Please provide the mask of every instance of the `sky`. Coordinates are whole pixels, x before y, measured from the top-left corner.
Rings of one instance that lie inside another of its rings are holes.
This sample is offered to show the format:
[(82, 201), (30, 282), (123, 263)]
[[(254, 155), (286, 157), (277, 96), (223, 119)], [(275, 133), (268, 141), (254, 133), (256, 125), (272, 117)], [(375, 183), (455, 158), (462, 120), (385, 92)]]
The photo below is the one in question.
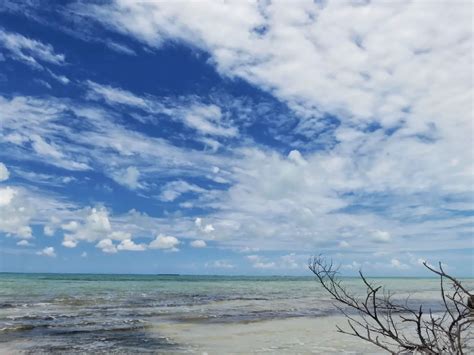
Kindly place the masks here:
[(267, 275), (308, 275), (307, 259), (320, 253), (336, 260), (343, 274), (352, 275), (361, 270), (375, 276), (426, 276), (421, 263), (442, 261), (454, 275), (473, 276), (474, 228), (473, 64), (472, 2), (408, 1), (381, 2), (359, 1), (250, 1), (150, 2), (115, 0), (111, 1), (62, 1), (54, 3), (3, 1), (0, 6), (0, 272), (153, 273)]

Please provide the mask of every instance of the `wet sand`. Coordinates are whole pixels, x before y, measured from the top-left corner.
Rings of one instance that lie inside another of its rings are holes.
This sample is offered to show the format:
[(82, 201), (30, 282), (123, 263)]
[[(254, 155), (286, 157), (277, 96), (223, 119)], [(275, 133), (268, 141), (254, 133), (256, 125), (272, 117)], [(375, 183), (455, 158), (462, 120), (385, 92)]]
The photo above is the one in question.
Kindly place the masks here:
[(337, 333), (335, 324), (344, 325), (345, 318), (337, 316), (330, 317), (304, 318), (306, 317), (233, 324), (198, 324), (194, 323), (170, 324), (160, 324), (155, 329), (163, 336), (167, 337), (180, 344), (187, 344), (189, 351), (201, 354), (259, 354), (263, 353), (272, 354), (326, 354), (330, 353), (337, 354), (380, 354), (384, 353), (373, 346), (353, 337)]

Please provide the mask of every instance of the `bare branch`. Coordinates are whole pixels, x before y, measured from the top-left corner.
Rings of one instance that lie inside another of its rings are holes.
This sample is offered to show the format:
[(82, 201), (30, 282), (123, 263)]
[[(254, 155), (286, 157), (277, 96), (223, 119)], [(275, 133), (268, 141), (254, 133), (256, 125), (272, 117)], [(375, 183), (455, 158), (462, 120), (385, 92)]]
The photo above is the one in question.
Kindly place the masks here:
[[(440, 276), (440, 283), (441, 299), (444, 306), (444, 311), (434, 314), (430, 308), (426, 313), (421, 305), (415, 309), (409, 306), (408, 298), (402, 303), (394, 301), (392, 292), (387, 292), (380, 286), (376, 286), (365, 277), (362, 272), (358, 272), (367, 292), (363, 298), (354, 295), (346, 288), (338, 277), (338, 267), (330, 260), (325, 259), (320, 255), (309, 260), (309, 268), (314, 274), (324, 289), (338, 302), (343, 306), (335, 306), (347, 318), (348, 330), (337, 326), (337, 332), (357, 337), (393, 354), (408, 352), (413, 353), (436, 354), (464, 354), (466, 344), (467, 330), (473, 322), (470, 318), (472, 309), (467, 302), (473, 296), (459, 281), (445, 272), (440, 262), (438, 270), (424, 263), (429, 270)], [(450, 280), (450, 285), (449, 289), (445, 284), (445, 280)]]

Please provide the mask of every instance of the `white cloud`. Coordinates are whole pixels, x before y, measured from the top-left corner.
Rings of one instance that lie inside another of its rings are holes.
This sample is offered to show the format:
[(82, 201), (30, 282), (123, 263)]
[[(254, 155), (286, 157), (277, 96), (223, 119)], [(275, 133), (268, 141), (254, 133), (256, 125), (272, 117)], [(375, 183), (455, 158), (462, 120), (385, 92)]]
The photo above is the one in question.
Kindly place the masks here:
[(277, 265), (273, 262), (257, 262), (252, 265), (254, 268), (261, 269), (274, 269), (276, 266)]
[(184, 121), (188, 126), (195, 129), (199, 132), (204, 134), (228, 137), (233, 137), (239, 133), (235, 127), (224, 127), (219, 124), (221, 121), (222, 113), (219, 107), (215, 105), (198, 105), (196, 104), (182, 111)]
[(131, 92), (120, 88), (96, 83), (88, 80), (86, 83), (89, 89), (88, 98), (95, 100), (103, 99), (109, 104), (113, 105), (116, 104), (129, 106), (140, 109), (154, 116), (161, 114), (167, 115), (171, 119), (176, 120), (181, 122), (189, 128), (194, 130), (203, 135), (222, 137), (234, 137), (238, 135), (238, 131), (236, 127), (232, 126), (232, 122), (226, 119), (220, 107), (214, 104), (205, 104), (200, 102), (194, 97), (187, 98), (186, 100), (175, 99), (159, 100), (150, 96), (146, 97), (138, 96)]
[(68, 236), (65, 236), (63, 241), (62, 244), (64, 247), (69, 248), (75, 248), (77, 246), (78, 242), (72, 237), (67, 235)]
[(42, 43), (42, 42), (28, 38), (17, 33), (8, 32), (0, 28), (0, 45), (8, 50), (12, 57), (36, 68), (44, 68), (38, 61), (40, 61), (58, 65), (65, 65), (65, 55), (56, 53), (51, 45)]
[(50, 247), (52, 246), (48, 247), (45, 247), (45, 248), (41, 250), (36, 253), (38, 255), (50, 257), (56, 257), (56, 255), (54, 247)]
[(358, 262), (357, 261), (353, 261), (353, 262), (349, 264), (345, 264), (341, 265), (341, 268), (351, 270), (358, 271), (360, 270), (362, 265)]
[(9, 178), (10, 174), (8, 169), (7, 168), (4, 164), (0, 162), (0, 182), (5, 181)]
[(49, 237), (53, 236), (55, 232), (55, 228), (53, 226), (47, 225), (45, 227), (44, 225), (43, 231), (44, 235), (49, 236)]
[[(156, 48), (168, 40), (189, 43), (210, 53), (211, 61), (222, 74), (229, 77), (239, 77), (271, 93), (289, 105), (299, 118), (297, 133), (305, 135), (312, 142), (320, 140), (318, 127), (327, 128), (324, 120), (330, 115), (338, 122), (328, 131), (334, 143), (316, 151), (301, 153), (295, 149), (287, 157), (264, 149), (240, 149), (232, 162), (232, 187), (209, 204), (217, 211), (208, 216), (219, 231), (219, 238), (236, 248), (248, 246), (270, 249), (286, 249), (296, 244), (305, 249), (316, 247), (320, 243), (351, 236), (351, 246), (360, 250), (375, 249), (377, 242), (391, 242), (394, 249), (434, 247), (462, 245), (468, 219), (458, 215), (445, 216), (446, 210), (439, 207), (439, 202), (456, 195), (467, 201), (472, 187), (473, 162), (471, 153), (472, 139), (472, 82), (469, 76), (472, 60), (472, 38), (470, 8), (467, 3), (445, 3), (401, 2), (393, 4), (337, 2), (299, 2), (290, 7), (278, 2), (259, 3), (211, 2), (183, 7), (173, 3), (131, 3), (118, 0), (106, 5), (76, 5), (79, 13), (93, 16), (110, 27)], [(432, 219), (428, 221), (414, 218), (414, 214), (423, 212)], [(346, 211), (365, 202), (357, 215)], [(218, 122), (217, 110), (212, 117), (208, 122)], [(433, 238), (440, 243), (426, 243)]]
[(106, 85), (101, 85), (97, 83), (90, 81), (85, 82), (91, 90), (90, 95), (94, 94), (99, 96), (95, 97), (96, 98), (100, 97), (109, 103), (141, 107), (142, 108), (146, 108), (148, 105), (144, 99), (139, 97), (128, 91), (124, 90), (114, 87)]
[(0, 219), (0, 232), (4, 232), (8, 235), (12, 235), (17, 237), (26, 239), (32, 237), (32, 230), (29, 224), (33, 214), (34, 214), (34, 209), (26, 196), (24, 191), (8, 186), (0, 189), (0, 215), (2, 216)]
[(63, 75), (58, 75), (51, 71), (52, 70), (47, 70), (51, 77), (60, 83), (64, 85), (66, 85), (70, 83), (70, 79), (67, 77)]
[(340, 241), (338, 245), (339, 245), (340, 248), (349, 248), (350, 246), (350, 244), (346, 241)]
[[(305, 259), (304, 263), (301, 262), (301, 256), (299, 256), (294, 253), (289, 253), (291, 254), (284, 255), (280, 257), (280, 266), (281, 268), (286, 270), (290, 269), (294, 269), (303, 268), (301, 267), (307, 268), (307, 264)], [(304, 256), (305, 258), (306, 259), (306, 256)]]
[(113, 232), (109, 234), (109, 238), (113, 240), (117, 240), (122, 241), (128, 239), (130, 239), (132, 235), (131, 234), (131, 233), (124, 231), (113, 231)]
[(306, 165), (307, 163), (307, 161), (302, 157), (301, 153), (297, 150), (292, 150), (288, 155), (288, 159), (300, 165)]
[(211, 233), (216, 230), (215, 229), (212, 224), (203, 224), (202, 218), (199, 217), (195, 219), (195, 224), (198, 228), (201, 231), (207, 234), (210, 233)]
[(235, 265), (226, 260), (214, 260), (216, 261), (206, 263), (205, 266), (206, 267), (210, 268), (227, 269), (231, 269), (235, 268)]
[(35, 152), (39, 155), (46, 158), (52, 158), (57, 164), (66, 169), (73, 170), (88, 170), (89, 166), (86, 164), (74, 161), (70, 161), (60, 149), (60, 148), (53, 143), (46, 142), (43, 138), (36, 134), (32, 134), (30, 138), (32, 143), (32, 147)]
[(171, 249), (169, 250), (175, 249), (180, 243), (180, 242), (176, 237), (159, 234), (151, 243), (150, 241), (149, 248), (152, 249)]
[[(301, 268), (303, 264), (301, 262), (301, 255), (297, 255), (294, 253), (289, 254), (283, 255), (273, 260), (263, 256), (255, 254), (246, 256), (246, 259), (250, 261), (253, 268), (262, 269), (278, 269), (286, 271)], [(303, 266), (306, 267), (306, 265)]]
[(132, 49), (125, 45), (120, 43), (113, 42), (109, 40), (107, 40), (106, 43), (107, 46), (111, 49), (119, 53), (130, 55), (136, 55), (136, 52)]
[(390, 262), (390, 266), (396, 269), (404, 270), (409, 269), (409, 267), (408, 265), (403, 263), (399, 260), (395, 258), (392, 258)]
[[(62, 224), (61, 229), (66, 232), (64, 233), (63, 247), (75, 248), (80, 241), (93, 242), (100, 241), (96, 246), (102, 249), (106, 249), (110, 254), (115, 247), (107, 244), (109, 244), (108, 240), (113, 240), (122, 241), (131, 239), (131, 233), (120, 229), (114, 230), (110, 221), (108, 211), (102, 207), (98, 207), (96, 208), (88, 208), (81, 210), (83, 211), (76, 212), (76, 216), (82, 217), (82, 221), (73, 220)], [(126, 243), (118, 250), (126, 250), (124, 248), (131, 245)]]
[(117, 249), (111, 239), (102, 239), (104, 240), (100, 240), (96, 245), (96, 247), (100, 249), (105, 253), (113, 254), (117, 252)]
[(48, 228), (55, 228), (60, 225), (62, 219), (70, 217), (74, 210), (77, 210), (77, 206), (53, 194), (41, 191), (34, 188), (28, 188), (19, 185), (0, 187), (0, 234), (4, 234), (8, 237), (11, 236), (23, 239), (28, 239), (33, 237), (32, 225), (45, 228), (48, 235)]
[(87, 252), (82, 252), (81, 254), (81, 258), (87, 258), (88, 254)]
[[(176, 147), (164, 139), (156, 138), (129, 129), (119, 124), (118, 114), (112, 110), (106, 111), (93, 105), (86, 105), (68, 100), (52, 98), (44, 99), (17, 96), (12, 99), (0, 97), (0, 108), (2, 115), (0, 129), (0, 143), (5, 143), (6, 153), (13, 159), (20, 161), (28, 161), (32, 160), (70, 170), (89, 170), (93, 164), (94, 169), (133, 187), (147, 186), (145, 182), (148, 176), (154, 179), (160, 176), (175, 176), (181, 178), (187, 175), (207, 174), (209, 166), (218, 164), (224, 167), (228, 165), (223, 159), (206, 151), (192, 150)], [(84, 123), (79, 130), (69, 127), (67, 117), (74, 121), (75, 116)]]
[(35, 151), (39, 154), (43, 156), (59, 159), (63, 158), (63, 154), (58, 150), (58, 148), (50, 144), (45, 141), (38, 135), (34, 135), (31, 137), (32, 141), (32, 145)]
[(163, 201), (167, 202), (171, 202), (175, 200), (183, 194), (190, 192), (195, 193), (203, 193), (207, 191), (194, 184), (190, 184), (182, 180), (173, 181), (168, 183), (163, 187), (159, 198)]
[(245, 246), (246, 247), (244, 247), (237, 249), (238, 252), (243, 253), (250, 253), (257, 252), (261, 249), (258, 248)]
[(72, 182), (76, 182), (78, 180), (71, 176), (67, 176), (52, 174), (41, 173), (32, 171), (28, 171), (22, 168), (15, 168), (14, 170), (15, 174), (23, 179), (36, 184), (41, 184), (45, 186), (53, 186), (58, 187), (63, 186)]
[(207, 245), (205, 241), (203, 240), (194, 240), (189, 244), (194, 248), (205, 248)]
[(391, 241), (391, 236), (389, 232), (385, 231), (378, 230), (373, 232), (372, 237), (375, 242), (386, 243)]
[(138, 189), (136, 188), (141, 188), (142, 186), (139, 182), (140, 173), (138, 169), (135, 167), (131, 166), (123, 170), (115, 172), (112, 176), (113, 176), (114, 180), (120, 184), (125, 186), (133, 190)]
[(96, 231), (100, 233), (110, 231), (111, 227), (110, 222), (108, 218), (108, 214), (106, 210), (102, 208), (96, 209), (98, 208), (92, 208), (89, 214), (86, 219), (86, 223), (87, 227), (91, 229), (92, 231)]
[[(344, 245), (345, 238), (358, 251), (378, 252), (381, 242), (390, 242), (391, 250), (463, 248), (473, 220), (465, 212), (471, 210), (472, 170), (472, 122), (472, 83), (469, 76), (472, 61), (470, 15), (461, 4), (394, 3), (390, 5), (329, 2), (299, 2), (290, 7), (274, 2), (264, 4), (219, 2), (183, 7), (172, 2), (147, 4), (116, 1), (103, 6), (86, 5), (87, 11), (118, 30), (156, 47), (169, 39), (191, 44), (211, 53), (211, 62), (223, 75), (242, 78), (274, 95), (289, 105), (299, 120), (294, 132), (280, 132), (276, 134), (301, 134), (311, 142), (322, 142), (318, 129), (325, 128), (333, 142), (322, 149), (301, 149), (296, 141), (288, 143), (289, 154), (281, 154), (247, 140), (228, 152), (227, 145), (218, 141), (239, 134), (236, 123), (223, 105), (203, 103), (199, 98), (167, 98), (160, 102), (154, 97), (92, 82), (87, 83), (90, 98), (107, 102), (99, 107), (95, 102), (82, 103), (63, 99), (22, 97), (0, 98), (0, 140), (7, 156), (19, 161), (32, 160), (72, 170), (85, 170), (90, 167), (109, 176), (118, 171), (129, 186), (158, 188), (162, 200), (172, 202), (189, 191), (198, 200), (186, 205), (211, 211), (195, 227), (191, 217), (170, 215), (160, 218), (129, 216), (107, 216), (110, 228), (95, 228), (84, 211), (74, 210), (62, 224), (77, 220), (75, 228), (63, 228), (70, 242), (131, 239), (130, 229), (146, 236), (157, 230), (179, 237), (199, 238), (199, 233), (216, 231), (215, 242), (234, 250), (316, 250), (321, 245)], [(198, 133), (199, 141), (216, 149), (212, 152), (178, 148), (168, 141), (151, 137), (120, 125), (120, 112), (125, 106), (144, 120), (164, 114)], [(12, 234), (31, 235), (30, 222), (44, 221), (44, 213), (31, 206), (26, 195), (19, 193), (10, 198), (4, 191), (4, 204), (0, 211), (9, 221), (0, 220), (0, 231)], [(210, 167), (220, 166), (214, 173), (231, 187), (216, 191), (203, 191), (199, 186), (183, 182), (189, 177), (211, 178)], [(84, 124), (79, 131), (68, 126), (69, 117), (80, 119)], [(175, 181), (174, 185), (154, 186), (151, 181)], [(139, 173), (127, 177), (127, 169), (133, 165)], [(333, 128), (327, 126), (326, 115), (335, 118)], [(266, 260), (261, 263), (281, 265), (278, 260)], [(123, 222), (138, 218), (147, 224)]]
[(254, 268), (261, 269), (273, 269), (277, 267), (276, 263), (271, 261), (268, 261), (266, 258), (259, 255), (249, 255), (245, 257), (252, 263), (252, 267)]
[(6, 206), (10, 204), (17, 192), (16, 190), (8, 186), (4, 188), (1, 188), (0, 191), (0, 206)]
[(74, 221), (71, 221), (62, 225), (61, 226), (62, 229), (69, 232), (74, 232), (78, 230), (79, 226), (78, 222)]
[(144, 244), (137, 244), (130, 239), (125, 239), (120, 242), (117, 247), (117, 250), (134, 251), (142, 251), (146, 250), (146, 245)]
[(20, 246), (29, 247), (27, 246), (32, 246), (32, 244), (27, 240), (21, 240), (17, 242), (16, 245)]

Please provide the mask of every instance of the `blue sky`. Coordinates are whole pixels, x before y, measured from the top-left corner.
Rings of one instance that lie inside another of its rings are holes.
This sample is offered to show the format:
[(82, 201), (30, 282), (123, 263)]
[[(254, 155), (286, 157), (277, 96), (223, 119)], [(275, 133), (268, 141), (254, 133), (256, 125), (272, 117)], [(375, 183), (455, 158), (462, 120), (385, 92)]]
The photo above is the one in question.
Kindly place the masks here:
[(144, 3), (120, 1), (100, 2), (70, 1), (44, 7), (37, 1), (1, 3), (0, 14), (0, 271), (308, 275), (306, 265), (309, 255), (323, 253), (340, 262), (342, 272), (351, 276), (361, 268), (370, 275), (425, 275), (420, 261), (443, 261), (452, 272), (461, 275), (473, 275), (473, 216), (472, 30), (469, 4), (399, 2), (391, 5), (360, 2), (190, 2)]

